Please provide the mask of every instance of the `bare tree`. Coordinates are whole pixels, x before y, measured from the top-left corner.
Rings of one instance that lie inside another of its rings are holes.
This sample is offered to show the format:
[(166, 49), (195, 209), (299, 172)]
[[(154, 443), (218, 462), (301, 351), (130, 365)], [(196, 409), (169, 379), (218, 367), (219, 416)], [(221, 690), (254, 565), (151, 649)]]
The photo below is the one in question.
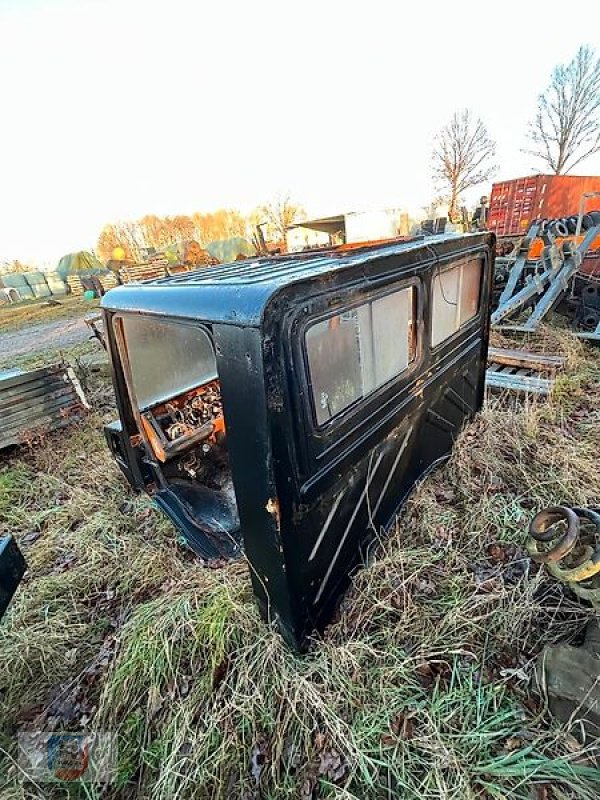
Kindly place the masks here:
[(494, 141), (490, 138), (483, 122), (472, 117), (470, 111), (466, 109), (455, 113), (450, 121), (436, 136), (433, 154), (433, 176), (441, 191), (449, 197), (449, 215), (451, 220), (456, 219), (458, 201), (461, 194), (468, 189), (489, 180), (497, 168), (493, 162), (496, 149)]
[(600, 150), (600, 58), (596, 58), (594, 50), (588, 46), (581, 46), (569, 64), (555, 67), (548, 87), (539, 97), (535, 119), (530, 123), (528, 135), (534, 146), (526, 152), (535, 156), (555, 174), (565, 174), (588, 157)]
[(300, 206), (292, 201), (289, 194), (277, 195), (273, 200), (257, 209), (254, 215), (259, 222), (266, 222), (270, 233), (282, 240), (285, 240), (286, 230), (292, 224), (305, 216), (304, 209)]

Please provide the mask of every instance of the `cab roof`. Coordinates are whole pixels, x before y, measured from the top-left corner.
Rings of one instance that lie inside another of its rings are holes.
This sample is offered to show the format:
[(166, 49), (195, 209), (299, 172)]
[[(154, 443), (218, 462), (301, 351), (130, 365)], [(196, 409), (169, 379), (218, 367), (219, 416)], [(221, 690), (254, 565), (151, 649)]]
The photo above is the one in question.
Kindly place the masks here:
[(102, 307), (111, 312), (132, 312), (259, 328), (269, 301), (288, 287), (313, 282), (323, 284), (324, 279), (331, 279), (331, 286), (338, 285), (340, 278), (358, 281), (372, 280), (387, 273), (414, 266), (415, 261), (429, 262), (442, 260), (445, 254), (456, 255), (493, 242), (493, 234), (477, 234), (418, 237), (403, 241), (396, 240), (375, 245), (297, 253), (280, 256), (260, 257), (209, 267), (168, 277), (127, 284), (110, 290), (102, 299)]

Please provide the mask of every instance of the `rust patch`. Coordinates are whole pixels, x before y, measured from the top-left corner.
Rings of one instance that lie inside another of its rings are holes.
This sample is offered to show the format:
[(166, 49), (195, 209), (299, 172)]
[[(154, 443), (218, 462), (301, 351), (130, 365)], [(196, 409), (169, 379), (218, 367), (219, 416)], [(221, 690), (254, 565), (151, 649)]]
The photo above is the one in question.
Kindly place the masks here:
[(280, 531), (280, 512), (279, 503), (277, 498), (269, 498), (269, 499), (265, 507), (267, 512), (274, 517), (276, 525), (278, 531)]

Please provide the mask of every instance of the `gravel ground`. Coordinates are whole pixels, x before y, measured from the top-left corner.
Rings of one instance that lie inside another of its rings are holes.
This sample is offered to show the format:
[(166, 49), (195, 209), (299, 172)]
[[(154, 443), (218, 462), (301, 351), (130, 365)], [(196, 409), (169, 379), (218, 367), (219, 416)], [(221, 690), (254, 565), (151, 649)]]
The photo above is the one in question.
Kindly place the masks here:
[(63, 319), (51, 322), (34, 324), (15, 331), (0, 332), (0, 352), (3, 362), (11, 358), (49, 350), (54, 350), (75, 345), (87, 340), (91, 334), (84, 321), (84, 313), (79, 318)]

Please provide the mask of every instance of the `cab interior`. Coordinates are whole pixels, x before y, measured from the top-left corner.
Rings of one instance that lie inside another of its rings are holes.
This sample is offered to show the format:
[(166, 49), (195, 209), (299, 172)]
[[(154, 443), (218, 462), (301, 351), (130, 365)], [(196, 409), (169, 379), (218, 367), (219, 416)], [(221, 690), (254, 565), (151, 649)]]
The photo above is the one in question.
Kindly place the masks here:
[(235, 557), (241, 553), (241, 531), (227, 445), (227, 433), (211, 330), (203, 325), (137, 314), (121, 314), (113, 319), (119, 353), (137, 430), (131, 437), (131, 445), (143, 448), (144, 458), (155, 479), (153, 499), (185, 535), (188, 544), (202, 557), (209, 560)]

